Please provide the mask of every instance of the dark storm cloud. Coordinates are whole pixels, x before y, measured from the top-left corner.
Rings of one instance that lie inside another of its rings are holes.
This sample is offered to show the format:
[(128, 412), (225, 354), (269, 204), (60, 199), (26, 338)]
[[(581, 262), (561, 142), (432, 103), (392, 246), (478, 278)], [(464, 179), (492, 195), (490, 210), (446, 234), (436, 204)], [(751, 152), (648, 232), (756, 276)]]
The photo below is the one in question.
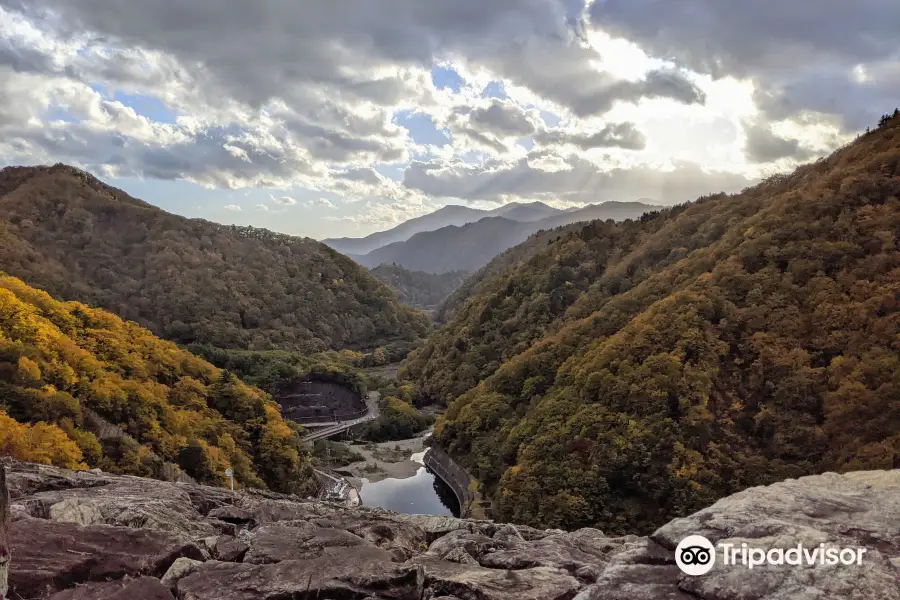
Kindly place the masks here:
[(900, 61), (885, 61), (870, 66), (867, 70), (871, 79), (859, 80), (850, 70), (812, 69), (796, 74), (795, 78), (784, 83), (771, 83), (757, 86), (754, 96), (754, 102), (772, 120), (803, 117), (805, 110), (839, 116), (846, 130), (858, 131), (875, 124), (880, 115), (900, 105)]

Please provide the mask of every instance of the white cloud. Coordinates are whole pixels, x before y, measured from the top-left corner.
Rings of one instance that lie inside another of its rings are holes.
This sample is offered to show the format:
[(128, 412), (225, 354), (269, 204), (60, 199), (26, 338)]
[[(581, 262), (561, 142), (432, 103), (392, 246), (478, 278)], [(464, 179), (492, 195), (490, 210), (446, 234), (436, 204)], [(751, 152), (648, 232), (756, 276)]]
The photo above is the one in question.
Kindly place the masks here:
[(282, 206), (289, 206), (296, 205), (298, 201), (294, 198), (289, 196), (279, 196), (269, 195), (272, 202)]
[(337, 206), (326, 198), (317, 198), (304, 201), (300, 204), (304, 207), (308, 209), (314, 209), (318, 208), (330, 210), (337, 210)]
[(385, 203), (366, 201), (359, 207), (355, 214), (344, 216), (327, 216), (326, 221), (348, 223), (358, 228), (374, 226), (378, 229), (386, 229), (394, 226), (406, 220), (432, 212), (436, 207), (426, 204), (415, 205), (397, 202)]
[(267, 212), (269, 211), (269, 207), (267, 205), (263, 204), (257, 204), (255, 207), (256, 211)]
[(545, 200), (562, 200), (570, 204), (596, 203), (610, 200), (630, 201), (645, 197), (664, 204), (674, 204), (693, 200), (702, 195), (721, 191), (736, 192), (752, 184), (754, 180), (738, 174), (705, 170), (697, 164), (681, 162), (669, 164), (634, 166), (630, 168), (604, 167), (575, 154), (561, 156), (543, 151), (537, 151), (524, 158), (510, 161), (496, 160), (483, 165), (471, 165), (460, 162), (413, 163), (406, 173), (405, 184), (433, 197), (475, 199), (486, 201), (505, 202), (510, 199)]
[(234, 204), (229, 204), (223, 207), (228, 211), (237, 212), (241, 212), (242, 210), (241, 206)]

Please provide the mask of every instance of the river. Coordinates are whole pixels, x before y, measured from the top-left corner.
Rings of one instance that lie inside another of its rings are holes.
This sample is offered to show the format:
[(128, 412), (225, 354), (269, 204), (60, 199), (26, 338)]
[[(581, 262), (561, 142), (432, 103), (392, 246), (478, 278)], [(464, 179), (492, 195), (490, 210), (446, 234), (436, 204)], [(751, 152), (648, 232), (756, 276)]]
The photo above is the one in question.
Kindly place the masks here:
[(376, 506), (401, 513), (459, 516), (459, 508), (457, 500), (451, 489), (423, 464), (427, 450), (413, 454), (409, 459), (420, 465), (413, 476), (402, 478), (387, 478), (372, 482), (364, 477), (359, 491), (364, 506)]

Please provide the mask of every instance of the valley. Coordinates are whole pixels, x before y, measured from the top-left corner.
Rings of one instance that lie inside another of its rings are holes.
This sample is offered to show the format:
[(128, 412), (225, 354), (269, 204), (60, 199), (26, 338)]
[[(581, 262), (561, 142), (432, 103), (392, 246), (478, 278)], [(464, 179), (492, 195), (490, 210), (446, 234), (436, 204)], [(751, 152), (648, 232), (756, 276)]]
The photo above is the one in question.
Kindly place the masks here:
[[(0, 279), (0, 441), (5, 452), (20, 460), (177, 482), (225, 486), (227, 469), (241, 491), (267, 490), (394, 514), (492, 518), (522, 527), (573, 530), (599, 527), (613, 534), (645, 533), (744, 489), (823, 472), (900, 468), (898, 393), (900, 186), (900, 120), (892, 119), (834, 156), (731, 196), (719, 194), (660, 211), (631, 206), (638, 218), (602, 219), (543, 228), (554, 216), (519, 222), (496, 216), (419, 234), (385, 247), (426, 262), (435, 272), (411, 271), (395, 261), (367, 270), (309, 240), (280, 240), (281, 253), (303, 248), (284, 268), (298, 288), (330, 284), (303, 282), (301, 271), (327, 257), (359, 286), (346, 298), (327, 301), (300, 332), (279, 333), (245, 311), (230, 327), (173, 328), (164, 294), (154, 314), (126, 311), (172, 339), (164, 340), (139, 324), (78, 301), (63, 302), (9, 274)], [(8, 248), (2, 253), (13, 269), (55, 290), (109, 303), (114, 298), (86, 285), (107, 271), (83, 268), (92, 261), (109, 265), (90, 237), (65, 251), (37, 251), (39, 240), (61, 239), (45, 213), (23, 220), (23, 194), (103, 232), (107, 212), (145, 207), (68, 167), (0, 172), (7, 192), (0, 200)], [(114, 217), (118, 234), (151, 261), (158, 251)], [(240, 239), (277, 240), (268, 233), (227, 231), (220, 244)], [(454, 264), (429, 262), (428, 243), (447, 235), (439, 254)], [(210, 306), (227, 306), (239, 297), (209, 287)], [(75, 186), (74, 201), (42, 190), (47, 186)], [(523, 234), (512, 242), (492, 228), (510, 224)], [(243, 292), (266, 303), (269, 288), (249, 286)], [(386, 325), (347, 326), (356, 318), (383, 320)], [(467, 247), (490, 258), (467, 263)], [(173, 227), (187, 222), (153, 213)], [(532, 214), (528, 205), (517, 205), (511, 214)], [(475, 272), (444, 269), (461, 264)]]
[(900, 107), (900, 1), (734, 2), (718, 0), (282, 1), (0, 0), (0, 600), (900, 600)]
[(419, 271), (411, 271), (399, 265), (382, 263), (370, 270), (371, 274), (380, 281), (395, 291), (400, 302), (417, 308), (428, 314), (437, 310), (444, 300), (464, 283), (471, 273), (464, 270), (455, 270), (440, 274), (436, 274)]

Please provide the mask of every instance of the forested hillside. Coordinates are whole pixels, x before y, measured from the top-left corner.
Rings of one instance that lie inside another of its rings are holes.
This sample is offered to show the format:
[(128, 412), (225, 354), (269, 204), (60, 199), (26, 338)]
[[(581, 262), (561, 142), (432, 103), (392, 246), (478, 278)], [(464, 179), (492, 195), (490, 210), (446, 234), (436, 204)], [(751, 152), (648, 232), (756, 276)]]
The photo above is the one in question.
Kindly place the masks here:
[(28, 460), (79, 468), (98, 467), (111, 472), (164, 478), (174, 464), (199, 482), (225, 485), (225, 469), (233, 468), (238, 484), (306, 494), (315, 485), (310, 466), (300, 444), (297, 426), (282, 419), (278, 407), (262, 392), (133, 323), (77, 302), (61, 302), (11, 276), (0, 276), (0, 452)]
[(396, 264), (382, 264), (370, 270), (373, 276), (395, 291), (400, 301), (416, 308), (425, 309), (431, 309), (440, 304), (448, 295), (459, 287), (469, 274), (465, 271), (452, 271), (441, 274), (435, 274), (418, 271), (410, 271)]
[(586, 223), (576, 223), (552, 229), (542, 230), (530, 236), (526, 241), (511, 248), (496, 256), (486, 265), (467, 278), (441, 302), (434, 317), (437, 322), (443, 323), (449, 320), (465, 303), (469, 298), (479, 293), (483, 287), (505, 271), (533, 257), (548, 244), (556, 240), (567, 232), (572, 231), (580, 231)]
[(486, 283), (407, 363), (401, 375), (418, 384), (419, 402), (449, 402), (449, 409), (436, 427), (436, 438), (482, 482), (500, 520), (572, 528), (594, 525), (608, 532), (649, 531), (672, 517), (689, 513), (739, 489), (819, 471), (900, 468), (900, 119), (894, 118), (832, 156), (734, 195), (715, 195), (626, 224), (596, 222), (560, 237), (519, 265)]
[(400, 305), (389, 289), (352, 261), (320, 243), (256, 228), (227, 226), (173, 215), (133, 198), (76, 169), (59, 164), (53, 167), (7, 168), (0, 172), (0, 268), (58, 297), (99, 306), (144, 325), (158, 335), (184, 344), (201, 343), (219, 347), (261, 350), (286, 349), (310, 352), (343, 347), (369, 348), (400, 340), (413, 340), (428, 329), (426, 316)]

